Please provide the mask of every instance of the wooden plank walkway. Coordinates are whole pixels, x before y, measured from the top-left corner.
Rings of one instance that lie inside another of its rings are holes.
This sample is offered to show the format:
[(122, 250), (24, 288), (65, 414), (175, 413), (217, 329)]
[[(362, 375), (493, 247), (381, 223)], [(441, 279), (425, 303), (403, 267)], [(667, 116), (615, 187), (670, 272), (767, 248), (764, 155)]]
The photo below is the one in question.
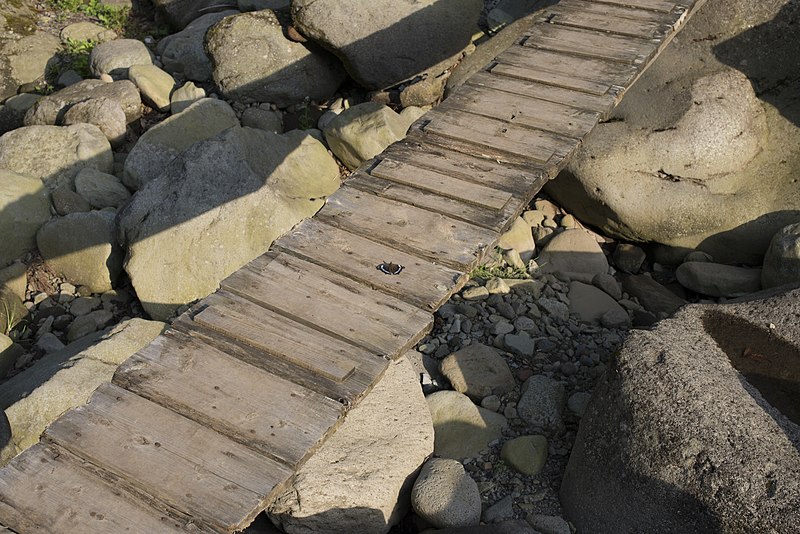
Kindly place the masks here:
[(471, 270), (549, 178), (554, 178), (584, 137), (612, 108), (704, 0), (562, 0), (538, 12), (528, 32), (445, 101), (413, 125), (408, 136), (360, 168), (317, 214), (277, 241), (270, 250), (223, 281), (220, 289), (177, 319), (170, 330), (121, 365), (111, 383), (99, 387), (88, 404), (67, 412), (46, 430), (40, 443), (18, 456), (0, 471), (0, 525), (19, 533), (75, 533), (234, 532), (242, 529), (278, 495), (298, 469), (337, 427), (346, 412), (368, 393), (393, 359), (399, 357), (430, 330), (434, 311), (462, 286)]

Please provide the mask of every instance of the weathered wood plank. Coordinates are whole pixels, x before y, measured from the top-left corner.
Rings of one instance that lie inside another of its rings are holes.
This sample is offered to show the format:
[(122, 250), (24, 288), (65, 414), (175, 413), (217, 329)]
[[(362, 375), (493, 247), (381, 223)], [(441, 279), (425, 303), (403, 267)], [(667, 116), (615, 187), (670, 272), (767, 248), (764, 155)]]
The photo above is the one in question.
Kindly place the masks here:
[(576, 108), (568, 105), (535, 99), (489, 88), (478, 87), (473, 85), (465, 85), (436, 109), (446, 113), (451, 109), (464, 111), (505, 121), (509, 123), (553, 132), (567, 137), (582, 138), (596, 125), (600, 117), (599, 113)]
[(607, 115), (613, 108), (615, 104), (614, 96), (609, 94), (597, 95), (533, 81), (509, 77), (486, 71), (481, 71), (472, 76), (465, 84), (490, 89), (507, 92), (541, 100), (560, 103), (570, 106), (596, 112), (603, 116)]
[(295, 467), (313, 451), (336, 424), (344, 410), (341, 404), (320, 394), (243, 362), (183, 333), (170, 331), (130, 358), (119, 367), (114, 377), (114, 383), (145, 398), (168, 408), (280, 462)]
[(97, 389), (88, 404), (69, 411), (51, 425), (44, 433), (44, 438), (128, 481), (170, 506), (187, 513), (213, 528), (225, 532), (232, 532), (246, 527), (292, 474), (292, 470), (189, 419), (114, 385), (106, 384)]
[[(463, 285), (467, 276), (455, 270), (412, 255), (329, 225), (315, 219), (308, 219), (273, 244), (275, 248), (291, 253), (343, 275), (356, 279), (369, 286), (391, 294), (400, 299), (424, 309), (435, 310)], [(415, 276), (387, 275), (376, 268), (376, 262), (386, 261), (402, 265)]]
[(452, 139), (461, 142), (480, 146), (483, 151), (495, 154), (499, 157), (511, 155), (521, 159), (535, 160), (546, 164), (556, 157), (570, 153), (577, 145), (575, 140), (552, 133), (514, 125), (507, 122), (451, 109), (445, 113), (434, 110), (425, 115), (431, 121), (422, 128), (425, 133)]
[(348, 186), (386, 198), (398, 201), (445, 215), (449, 217), (498, 232), (504, 231), (513, 217), (524, 207), (525, 202), (516, 197), (510, 200), (502, 211), (490, 210), (445, 197), (430, 193), (358, 172), (349, 177), (346, 182)]
[(642, 65), (654, 54), (659, 43), (658, 40), (646, 40), (587, 30), (571, 28), (552, 24), (536, 24), (531, 30), (523, 45), (528, 47), (574, 54), (587, 57), (605, 59), (637, 65)]
[[(425, 335), (432, 325), (432, 318), (430, 314), (393, 297), (318, 266), (283, 253), (268, 253), (256, 259), (223, 281), (220, 285), (226, 290), (316, 329), (365, 348), (385, 357), (396, 358)], [(376, 258), (376, 265), (385, 260)]]
[[(203, 326), (229, 336), (245, 344), (270, 354), (273, 344), (285, 345), (280, 332), (272, 331), (262, 328), (263, 317), (259, 316), (248, 316), (218, 305), (212, 305), (194, 316), (194, 321)], [(323, 352), (297, 351), (281, 350), (279, 354), (290, 362), (336, 381), (341, 381), (348, 377), (354, 370), (354, 362), (345, 356)], [(306, 348), (298, 344), (298, 348)]]
[[(211, 295), (173, 321), (173, 328), (197, 338), (229, 355), (272, 374), (277, 375), (347, 405), (355, 404), (383, 373), (388, 365), (388, 361), (360, 347), (355, 346), (291, 320), (284, 316), (223, 290)], [(223, 305), (240, 313), (263, 317), (262, 327), (280, 334), (271, 348), (272, 353), (266, 353), (204, 327), (193, 321), (192, 317), (210, 305)], [(356, 362), (355, 371), (343, 381), (337, 381), (292, 364), (281, 355), (284, 351), (294, 351), (330, 352), (347, 356)], [(277, 341), (283, 341), (284, 345), (278, 345)]]
[(662, 36), (671, 29), (671, 25), (675, 17), (671, 14), (663, 14), (661, 21), (652, 21), (628, 19), (616, 15), (565, 9), (560, 6), (547, 9), (541, 18), (542, 22), (570, 27), (607, 32), (618, 35), (633, 37), (643, 39), (654, 39)]
[(176, 519), (151, 507), (119, 487), (98, 477), (81, 467), (79, 460), (60, 448), (39, 443), (26, 450), (0, 470), (0, 523), (22, 534), (74, 534), (78, 533), (109, 534), (127, 533), (132, 534), (211, 532), (187, 521)]
[[(346, 185), (328, 199), (326, 204), (316, 217), (329, 224), (380, 242), (397, 249), (429, 259), (463, 272), (469, 272), (479, 261), (487, 247), (491, 246), (500, 236), (496, 232), (409, 205), (383, 198), (351, 188)], [(413, 276), (413, 271), (409, 271), (406, 275)], [(376, 264), (385, 259), (377, 258)]]
[(547, 178), (547, 169), (543, 166), (538, 166), (529, 162), (522, 168), (479, 157), (473, 153), (467, 154), (416, 140), (413, 135), (404, 140), (393, 144), (381, 155), (381, 159), (390, 159), (404, 162), (485, 185), (512, 193), (517, 198), (525, 195), (532, 189), (538, 189)]
[(558, 3), (543, 8), (542, 12), (570, 12), (583, 13), (589, 15), (600, 15), (606, 17), (615, 17), (622, 19), (640, 21), (655, 22), (659, 23), (664, 21), (666, 16), (674, 18), (678, 16), (677, 10), (673, 8), (669, 11), (655, 11), (633, 7), (625, 5), (615, 4), (593, 0), (559, 0)]
[(370, 170), (371, 175), (405, 185), (471, 204), (495, 210), (502, 210), (513, 197), (510, 193), (498, 190), (454, 177), (408, 164), (389, 160), (383, 160)]
[[(639, 70), (635, 65), (620, 63), (603, 59), (576, 56), (566, 53), (541, 49), (520, 45), (514, 45), (495, 58), (498, 64), (490, 69), (492, 73), (508, 75), (599, 95), (605, 94), (611, 86), (618, 85), (623, 86), (629, 84), (635, 77)], [(513, 69), (510, 67), (522, 67)]]
[(609, 4), (618, 6), (622, 6), (666, 13), (670, 12), (675, 8), (678, 3), (673, 0), (592, 0), (599, 4)]

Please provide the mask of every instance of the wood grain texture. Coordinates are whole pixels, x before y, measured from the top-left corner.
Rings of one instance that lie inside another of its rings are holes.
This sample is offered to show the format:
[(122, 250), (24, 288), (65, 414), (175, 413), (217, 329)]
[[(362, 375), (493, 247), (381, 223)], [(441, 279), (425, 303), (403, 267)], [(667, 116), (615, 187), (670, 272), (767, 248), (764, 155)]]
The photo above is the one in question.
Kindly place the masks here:
[(114, 383), (195, 421), (282, 463), (295, 467), (313, 451), (334, 426), (345, 410), (341, 404), (311, 390), (236, 359), (188, 335), (173, 331), (159, 337), (120, 366), (114, 376)]
[(316, 265), (283, 253), (268, 253), (258, 258), (223, 281), (220, 286), (228, 291), (312, 328), (365, 348), (379, 355), (394, 359), (402, 354), (428, 332), (432, 324), (432, 315), (384, 293)]
[(519, 197), (512, 197), (501, 211), (492, 210), (465, 203), (451, 198), (445, 197), (379, 178), (364, 173), (358, 172), (350, 176), (346, 182), (348, 186), (386, 198), (445, 215), (452, 218), (501, 233), (507, 228), (511, 220), (527, 203)]
[(533, 160), (540, 163), (546, 164), (556, 157), (571, 153), (578, 144), (575, 140), (556, 134), (514, 125), (504, 121), (450, 109), (446, 113), (434, 110), (425, 115), (431, 121), (423, 127), (424, 133), (450, 139), (478, 147), (484, 153), (495, 155), (499, 158), (506, 156), (513, 156), (520, 160)]
[[(666, 18), (678, 16), (677, 10), (674, 7), (668, 11), (656, 11), (617, 4), (593, 0), (559, 0), (558, 3), (543, 8), (542, 13), (555, 12), (563, 12), (580, 13), (588, 15), (599, 15), (605, 17), (615, 17), (618, 19), (662, 23)], [(665, 6), (674, 2), (665, 2)]]
[[(656, 39), (661, 37), (670, 30), (677, 17), (675, 13), (658, 13), (624, 8), (617, 6), (602, 6), (603, 9), (598, 9), (599, 5), (594, 4), (595, 9), (587, 10), (580, 2), (579, 5), (559, 2), (557, 5), (548, 7), (543, 11), (540, 20), (547, 23), (599, 31), (643, 39)], [(649, 19), (630, 17), (631, 13), (646, 13), (650, 15)]]
[[(360, 191), (345, 185), (335, 194), (331, 196), (317, 217), (328, 224), (369, 238), (414, 255), (420, 256), (463, 272), (470, 272), (488, 248), (500, 237), (497, 232), (412, 206)], [(414, 276), (413, 271), (409, 271), (407, 276)]]
[(671, 12), (679, 3), (672, 0), (597, 0), (596, 3), (601, 4), (606, 4), (629, 7), (666, 13)]
[(510, 193), (485, 186), (413, 165), (389, 160), (383, 160), (370, 170), (370, 175), (405, 185), (478, 206), (494, 210), (502, 210), (513, 197)]
[[(173, 322), (173, 328), (197, 338), (233, 357), (314, 391), (348, 406), (356, 403), (367, 392), (386, 369), (388, 362), (369, 351), (345, 342), (335, 337), (325, 335), (317, 330), (291, 320), (286, 317), (233, 294), (221, 290), (203, 300)], [(200, 325), (193, 320), (193, 316), (211, 305), (224, 305), (245, 314), (251, 314), (263, 317), (265, 326), (279, 333), (277, 337), (285, 343), (281, 346), (272, 344), (270, 353), (256, 349), (241, 342)], [(280, 355), (285, 351), (310, 351), (328, 352), (347, 356), (356, 362), (355, 371), (343, 381), (333, 380), (291, 363)]]
[(106, 384), (97, 389), (88, 404), (69, 411), (46, 429), (44, 438), (122, 478), (170, 506), (185, 512), (205, 525), (223, 532), (232, 532), (246, 527), (292, 474), (292, 470), (189, 419), (114, 385)]
[(412, 135), (404, 140), (393, 144), (380, 156), (381, 160), (389, 159), (410, 164), (512, 193), (516, 199), (524, 196), (532, 189), (540, 187), (548, 179), (547, 168), (529, 161), (522, 166), (516, 166), (500, 163), (494, 160), (480, 157), (474, 153), (464, 153), (421, 141)]
[[(308, 219), (273, 244), (275, 248), (295, 255), (345, 276), (355, 279), (373, 288), (390, 294), (411, 304), (427, 310), (435, 310), (448, 299), (451, 294), (459, 289), (466, 280), (466, 276), (460, 272), (329, 225), (315, 219)], [(385, 261), (403, 265), (414, 276), (388, 275), (377, 269), (377, 264)]]
[(599, 113), (601, 117), (605, 117), (612, 109), (615, 103), (613, 95), (597, 95), (519, 78), (514, 78), (487, 71), (482, 71), (477, 73), (468, 80), (465, 84), (510, 93), (551, 102), (561, 103), (569, 106)]
[(591, 58), (597, 58), (637, 65), (643, 65), (655, 52), (659, 41), (640, 39), (595, 31), (573, 28), (551, 24), (538, 24), (533, 27), (523, 45), (528, 47), (573, 54)]
[(81, 461), (59, 447), (40, 443), (21, 453), (0, 470), (0, 523), (21, 534), (70, 534), (81, 533), (104, 534), (151, 534), (156, 533), (177, 534), (213, 532), (186, 520), (177, 519), (157, 510), (114, 484), (102, 479), (82, 467)]
[(501, 120), (512, 124), (549, 131), (567, 137), (581, 139), (596, 125), (600, 117), (599, 113), (582, 109), (559, 103), (535, 99), (490, 88), (468, 85), (464, 86), (455, 94), (446, 100), (438, 109), (445, 113), (451, 109), (459, 110)]

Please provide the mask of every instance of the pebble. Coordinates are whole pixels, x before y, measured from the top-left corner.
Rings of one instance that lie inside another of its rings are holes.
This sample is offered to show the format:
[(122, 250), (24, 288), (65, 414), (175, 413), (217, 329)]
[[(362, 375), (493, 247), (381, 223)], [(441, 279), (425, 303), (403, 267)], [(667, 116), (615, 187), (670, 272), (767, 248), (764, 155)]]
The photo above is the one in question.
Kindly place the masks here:
[(424, 464), (414, 484), (411, 495), (411, 504), (416, 513), (422, 518), (438, 528), (468, 527), (478, 524), (481, 516), (481, 497), (477, 484), (465, 471), (461, 463), (445, 458), (433, 458)]
[(479, 301), (487, 299), (489, 296), (489, 292), (487, 288), (483, 286), (476, 286), (478, 287), (473, 287), (463, 290), (461, 295), (464, 300), (471, 301)]
[(502, 446), (501, 457), (510, 467), (523, 474), (531, 476), (536, 475), (542, 470), (547, 460), (548, 446), (546, 437), (541, 435), (532, 435), (528, 436), (522, 436), (508, 441)]

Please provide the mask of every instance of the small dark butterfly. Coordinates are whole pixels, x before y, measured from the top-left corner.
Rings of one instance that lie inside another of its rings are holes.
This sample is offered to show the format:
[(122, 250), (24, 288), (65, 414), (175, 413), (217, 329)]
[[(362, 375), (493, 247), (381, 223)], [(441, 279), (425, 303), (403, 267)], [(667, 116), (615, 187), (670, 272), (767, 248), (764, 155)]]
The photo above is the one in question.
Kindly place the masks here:
[(381, 264), (377, 265), (377, 269), (386, 274), (393, 275), (398, 275), (404, 270), (404, 266), (397, 264), (389, 262), (382, 262)]

